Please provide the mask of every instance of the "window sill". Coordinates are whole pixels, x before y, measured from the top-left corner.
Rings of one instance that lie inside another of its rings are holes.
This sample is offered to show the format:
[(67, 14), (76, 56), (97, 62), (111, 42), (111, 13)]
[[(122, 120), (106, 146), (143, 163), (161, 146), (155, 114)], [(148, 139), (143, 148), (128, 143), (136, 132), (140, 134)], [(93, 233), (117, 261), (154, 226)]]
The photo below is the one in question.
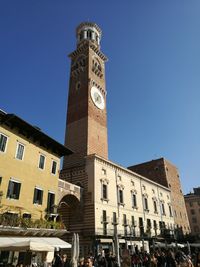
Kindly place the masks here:
[(14, 158), (19, 161), (23, 161), (23, 157), (22, 159), (20, 159), (16, 157)]
[(109, 199), (105, 198), (101, 198), (101, 201), (109, 202)]
[(149, 213), (149, 209), (144, 209), (144, 211)]
[(158, 214), (158, 211), (154, 211), (154, 214)]
[(101, 221), (102, 224), (108, 224), (110, 222), (106, 221)]
[(118, 205), (123, 206), (125, 206), (125, 203), (123, 203), (119, 202)]
[(136, 206), (132, 206), (133, 209), (138, 210), (138, 207)]
[(20, 199), (18, 198), (17, 198), (7, 197), (8, 200), (11, 200), (16, 201)]
[(42, 206), (42, 204), (38, 203), (32, 203), (37, 206)]

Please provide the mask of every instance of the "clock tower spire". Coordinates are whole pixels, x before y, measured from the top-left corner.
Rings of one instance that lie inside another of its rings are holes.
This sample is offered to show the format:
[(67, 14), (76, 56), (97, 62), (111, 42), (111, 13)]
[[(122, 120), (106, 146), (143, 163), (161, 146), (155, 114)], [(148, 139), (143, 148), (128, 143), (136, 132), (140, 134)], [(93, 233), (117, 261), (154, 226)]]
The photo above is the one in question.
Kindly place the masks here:
[[(102, 32), (96, 23), (84, 22), (79, 25), (76, 30), (77, 46), (76, 50), (69, 55), (71, 59), (71, 65), (69, 87), (68, 102), (66, 126), (65, 145), (71, 149), (76, 154), (72, 157), (78, 158), (82, 158), (85, 156), (92, 154), (96, 154), (106, 159), (108, 158), (107, 127), (106, 97), (105, 76), (105, 63), (107, 59), (105, 55), (100, 50), (100, 43)], [(64, 160), (64, 168), (68, 165), (69, 157)]]

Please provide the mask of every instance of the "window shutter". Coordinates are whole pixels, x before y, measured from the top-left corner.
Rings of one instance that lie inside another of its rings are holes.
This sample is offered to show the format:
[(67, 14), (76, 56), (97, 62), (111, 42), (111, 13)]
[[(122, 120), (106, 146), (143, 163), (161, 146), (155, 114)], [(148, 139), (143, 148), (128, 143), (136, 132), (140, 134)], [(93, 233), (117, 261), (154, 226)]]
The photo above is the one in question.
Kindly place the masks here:
[(36, 195), (37, 190), (36, 192), (37, 189), (35, 187), (34, 192), (33, 203), (36, 203), (36, 199), (37, 193)]
[(41, 189), (40, 193), (41, 192), (40, 196), (41, 196), (39, 201), (39, 205), (40, 203), (42, 206), (43, 199), (43, 191)]
[(9, 183), (7, 193), (7, 198), (9, 198), (11, 193), (11, 183), (13, 182), (9, 181)]
[(21, 187), (21, 183), (17, 183), (16, 186), (16, 199), (19, 199), (19, 196)]

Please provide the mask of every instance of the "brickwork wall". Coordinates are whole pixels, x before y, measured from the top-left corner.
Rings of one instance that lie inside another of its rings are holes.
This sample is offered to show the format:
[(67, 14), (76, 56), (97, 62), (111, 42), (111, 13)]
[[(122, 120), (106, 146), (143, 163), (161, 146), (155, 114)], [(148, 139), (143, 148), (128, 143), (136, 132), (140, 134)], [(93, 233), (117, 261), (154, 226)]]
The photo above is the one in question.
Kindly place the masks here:
[(163, 159), (157, 159), (159, 160), (154, 160), (129, 167), (127, 168), (145, 177), (149, 178), (155, 182), (156, 182), (164, 186), (168, 187), (168, 183), (166, 177), (165, 171), (163, 167)]
[(197, 236), (197, 234), (200, 238), (200, 195), (189, 194), (184, 196), (186, 207), (188, 217), (190, 225), (191, 230), (191, 234)]
[(190, 228), (185, 205), (184, 197), (182, 192), (180, 179), (178, 169), (173, 165), (171, 163), (164, 159), (164, 166), (168, 183), (168, 186), (171, 190), (172, 203), (174, 211), (174, 216), (175, 224), (182, 226), (184, 233), (189, 231)]
[(172, 200), (171, 200), (174, 212), (174, 218), (175, 224), (182, 227), (184, 233), (186, 233), (190, 231), (189, 223), (188, 219), (185, 205), (184, 201), (184, 197), (181, 188), (181, 184), (179, 176), (178, 169), (172, 164), (168, 161), (163, 158), (159, 158), (161, 159), (154, 160), (133, 166), (129, 167), (129, 169), (146, 177), (154, 181), (170, 188)]

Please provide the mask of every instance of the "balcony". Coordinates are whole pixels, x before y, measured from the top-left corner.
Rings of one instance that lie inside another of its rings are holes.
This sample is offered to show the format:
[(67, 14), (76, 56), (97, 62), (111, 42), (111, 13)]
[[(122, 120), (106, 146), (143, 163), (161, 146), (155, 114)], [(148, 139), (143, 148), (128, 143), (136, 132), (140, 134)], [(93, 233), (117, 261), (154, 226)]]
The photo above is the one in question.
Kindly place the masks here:
[(119, 223), (119, 219), (117, 218), (114, 219), (113, 217), (111, 220), (111, 223), (114, 225), (118, 225)]
[(127, 226), (129, 225), (129, 220), (124, 220), (123, 218), (122, 223), (122, 225), (126, 227)]
[(101, 216), (101, 223), (108, 224), (110, 221), (110, 217), (108, 216), (103, 217), (105, 216)]
[(105, 228), (97, 228), (95, 232), (95, 235), (100, 236), (114, 236), (114, 229), (106, 229), (106, 234), (105, 232)]

